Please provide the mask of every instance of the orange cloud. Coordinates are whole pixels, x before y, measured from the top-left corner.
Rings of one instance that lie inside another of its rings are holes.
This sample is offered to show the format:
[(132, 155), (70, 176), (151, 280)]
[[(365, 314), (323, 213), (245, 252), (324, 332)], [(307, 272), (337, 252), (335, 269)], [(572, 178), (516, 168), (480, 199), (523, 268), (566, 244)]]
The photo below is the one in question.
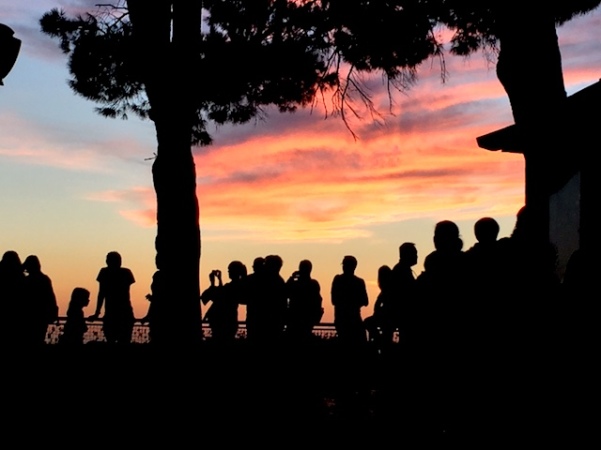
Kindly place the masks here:
[[(271, 139), (264, 137), (221, 149), (196, 159), (199, 167), (217, 169), (207, 177), (202, 177), (199, 192), (204, 229), (250, 230), (250, 238), (277, 239), (342, 239), (368, 235), (371, 225), (421, 217), (435, 212), (461, 215), (464, 209), (468, 217), (476, 216), (483, 206), (498, 213), (513, 214), (523, 200), (523, 164), (519, 155), (494, 154), (477, 148), (473, 139), (453, 133), (440, 137), (440, 143), (432, 145), (437, 135), (428, 139), (415, 132), (403, 137), (385, 134), (364, 144), (357, 144), (325, 135), (315, 135), (309, 131)], [(494, 204), (504, 196), (512, 199), (505, 207)]]
[[(118, 212), (122, 217), (135, 223), (139, 226), (145, 228), (156, 226), (156, 198), (152, 189), (148, 187), (136, 187), (126, 190), (110, 190), (88, 194), (85, 199), (92, 201), (115, 203), (122, 205)], [(130, 207), (125, 209), (125, 204)]]
[(143, 228), (149, 228), (156, 227), (156, 211), (150, 210), (144, 210), (136, 209), (134, 210), (120, 210), (119, 214), (126, 219), (134, 223)]
[[(338, 117), (323, 120), (319, 109), (312, 115), (305, 111), (292, 115), (276, 115), (262, 127), (230, 134), (220, 141), (218, 134), (215, 145), (195, 151), (202, 230), (205, 239), (216, 240), (343, 242), (348, 239), (370, 236), (375, 225), (426, 217), (452, 217), (458, 220), (474, 219), (483, 215), (513, 215), (523, 203), (523, 160), (522, 156), (485, 151), (476, 145), (476, 137), (510, 123), (510, 111), (502, 89), (494, 77), (475, 82), (469, 78), (442, 86), (439, 80), (431, 77), (399, 101), (399, 114), (387, 116), (385, 125), (375, 126), (369, 120), (358, 124), (356, 141)], [(144, 207), (120, 209), (123, 216), (147, 226), (155, 223), (154, 194), (149, 188), (143, 192), (146, 200), (131, 195), (119, 194), (120, 201), (140, 204)], [(104, 193), (111, 199), (116, 194)]]

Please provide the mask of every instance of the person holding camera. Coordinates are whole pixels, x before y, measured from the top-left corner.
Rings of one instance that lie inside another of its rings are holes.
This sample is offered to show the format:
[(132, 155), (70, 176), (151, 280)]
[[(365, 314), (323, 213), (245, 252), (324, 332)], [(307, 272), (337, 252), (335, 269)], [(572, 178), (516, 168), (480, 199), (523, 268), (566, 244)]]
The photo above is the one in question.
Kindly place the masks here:
[(238, 305), (242, 302), (241, 300), (244, 290), (244, 286), (243, 281), (247, 274), (246, 266), (241, 261), (232, 261), (228, 266), (228, 275), (230, 279), (229, 283), (223, 284), (221, 270), (213, 270), (209, 275), (211, 286), (204, 291), (201, 296), (202, 303), (206, 305), (210, 301), (212, 302), (203, 319), (208, 322), (211, 329), (211, 338), (216, 342), (232, 342), (236, 337), (238, 329)]
[(322, 299), (319, 282), (311, 277), (312, 265), (311, 261), (307, 260), (302, 260), (299, 264), (299, 269), (293, 273), (287, 281), (286, 285), (288, 294), (288, 311), (286, 325), (286, 332), (291, 341), (298, 342), (306, 342), (313, 337), (312, 331), (314, 326), (319, 324), (323, 314)]

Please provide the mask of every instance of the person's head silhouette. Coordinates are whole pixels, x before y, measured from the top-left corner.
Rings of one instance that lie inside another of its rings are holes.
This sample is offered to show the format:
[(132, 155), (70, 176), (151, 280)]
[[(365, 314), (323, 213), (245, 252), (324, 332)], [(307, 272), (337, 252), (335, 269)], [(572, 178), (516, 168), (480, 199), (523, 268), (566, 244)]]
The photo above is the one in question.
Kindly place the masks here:
[(121, 267), (122, 261), (121, 255), (117, 252), (116, 251), (112, 251), (107, 254), (106, 259), (106, 263), (108, 267), (113, 268), (117, 268)]
[(497, 240), (500, 229), (499, 223), (495, 219), (491, 217), (483, 217), (475, 222), (474, 227), (474, 234), (478, 242), (485, 244), (494, 242)]
[(17, 252), (12, 250), (9, 250), (4, 253), (0, 264), (3, 270), (12, 271), (22, 271), (22, 265), (21, 260)]
[(247, 269), (245, 265), (240, 261), (231, 261), (228, 266), (228, 276), (232, 281), (241, 279), (247, 275)]
[(516, 216), (516, 221), (511, 236), (512, 238), (520, 240), (525, 240), (530, 235), (531, 219), (531, 214), (529, 209), (525, 206), (521, 207)]
[(348, 255), (344, 257), (342, 263), (342, 269), (344, 274), (354, 274), (354, 272), (356, 268), (358, 263), (356, 258), (354, 256)]
[(261, 272), (264, 267), (265, 258), (261, 257), (256, 257), (253, 262), (252, 267), (254, 273), (257, 273)]
[(455, 222), (448, 220), (439, 221), (435, 226), (434, 237), (434, 245), (437, 250), (445, 252), (454, 252), (462, 250), (463, 246), (463, 242), (460, 237), (459, 229)]
[(283, 259), (278, 255), (269, 255), (265, 257), (264, 266), (267, 273), (272, 274), (279, 274), (280, 271), (283, 265)]
[(418, 259), (418, 254), (417, 249), (414, 243), (410, 242), (406, 242), (401, 244), (399, 248), (399, 257), (401, 261), (411, 267), (417, 263)]
[(70, 302), (70, 307), (77, 308), (83, 308), (88, 306), (90, 301), (90, 293), (87, 289), (80, 287), (75, 287), (72, 292)]
[(23, 263), (23, 270), (29, 274), (29, 275), (36, 274), (41, 272), (41, 265), (39, 259), (36, 255), (28, 255)]
[(306, 278), (310, 277), (310, 276), (312, 269), (312, 264), (310, 260), (301, 260), (299, 264), (299, 275), (302, 277)]
[(382, 291), (388, 289), (391, 285), (393, 279), (392, 274), (392, 269), (387, 265), (382, 265), (378, 270), (378, 286)]

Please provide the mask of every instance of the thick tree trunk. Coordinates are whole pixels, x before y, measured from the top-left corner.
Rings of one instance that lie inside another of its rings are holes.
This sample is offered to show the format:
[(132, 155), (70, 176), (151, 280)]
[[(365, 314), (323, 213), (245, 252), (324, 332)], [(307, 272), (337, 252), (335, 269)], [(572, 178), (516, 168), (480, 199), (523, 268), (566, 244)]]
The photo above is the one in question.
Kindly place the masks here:
[(562, 144), (557, 131), (562, 129), (562, 113), (566, 97), (559, 45), (553, 16), (542, 13), (540, 8), (532, 11), (516, 7), (517, 2), (504, 2), (498, 17), (500, 48), (500, 52), (497, 66), (497, 75), (509, 98), (515, 122), (525, 145), (526, 183), (525, 197), (528, 208), (532, 213), (531, 240), (548, 240), (549, 230), (549, 196), (553, 187), (553, 179), (557, 169), (561, 164)]
[(136, 44), (136, 56), (151, 107), (151, 118), (155, 123), (158, 145), (157, 157), (153, 165), (153, 178), (157, 201), (157, 235), (156, 240), (157, 262), (160, 266), (165, 295), (160, 300), (155, 325), (160, 334), (153, 335), (154, 344), (170, 345), (193, 345), (200, 343), (202, 337), (199, 276), (200, 250), (199, 208), (196, 192), (196, 173), (191, 148), (192, 125), (197, 118), (195, 114), (194, 93), (196, 86), (199, 35), (200, 31), (200, 1), (180, 0), (157, 0), (150, 4), (141, 0), (128, 0), (128, 6)]
[(178, 114), (155, 120), (157, 132), (158, 148), (157, 157), (153, 165), (153, 178), (157, 201), (157, 236), (156, 241), (157, 259), (161, 265), (162, 279), (165, 283), (165, 293), (156, 324), (161, 330), (160, 338), (164, 343), (181, 345), (199, 342), (201, 336), (201, 321), (199, 275), (200, 245), (199, 212), (196, 191), (196, 173), (190, 145), (190, 130), (177, 120)]

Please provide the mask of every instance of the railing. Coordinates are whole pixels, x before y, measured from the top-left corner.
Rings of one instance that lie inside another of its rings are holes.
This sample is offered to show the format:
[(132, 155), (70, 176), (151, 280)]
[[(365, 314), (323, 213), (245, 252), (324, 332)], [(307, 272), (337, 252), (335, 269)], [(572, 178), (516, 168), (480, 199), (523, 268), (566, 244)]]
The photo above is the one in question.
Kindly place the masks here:
[[(84, 343), (93, 342), (105, 342), (105, 338), (102, 329), (102, 320), (95, 320), (93, 321), (87, 321), (88, 329), (84, 336)], [(149, 329), (148, 324), (140, 321), (135, 321), (132, 336), (132, 343), (141, 344), (149, 343)], [(64, 325), (66, 321), (66, 317), (60, 317), (57, 322), (49, 325), (46, 337), (46, 343), (51, 344), (57, 344), (62, 333)], [(313, 334), (319, 338), (328, 339), (336, 337), (336, 331), (333, 323), (321, 323), (313, 328)], [(240, 321), (238, 326), (237, 339), (244, 339), (246, 336), (246, 322)], [(203, 322), (202, 327), (203, 339), (209, 339), (211, 336), (211, 330), (207, 322)]]

